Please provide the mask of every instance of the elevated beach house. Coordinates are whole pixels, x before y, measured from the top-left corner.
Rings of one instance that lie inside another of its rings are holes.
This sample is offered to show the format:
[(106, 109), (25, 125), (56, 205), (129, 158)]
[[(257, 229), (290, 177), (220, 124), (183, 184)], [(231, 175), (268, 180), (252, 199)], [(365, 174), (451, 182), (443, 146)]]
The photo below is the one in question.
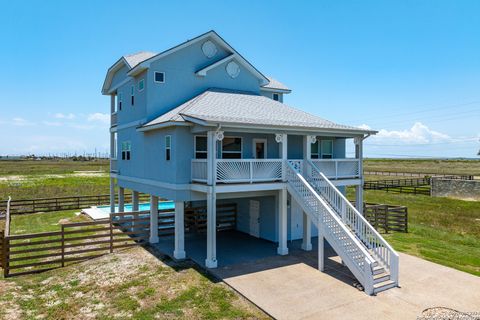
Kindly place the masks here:
[[(175, 203), (174, 258), (185, 259), (186, 209), (197, 206), (205, 206), (204, 242), (206, 268), (216, 268), (223, 258), (217, 254), (217, 235), (225, 224), (219, 217), (219, 208), (224, 203), (236, 204), (234, 231), (278, 243), (277, 254), (287, 256), (289, 240), (302, 239), (302, 250), (312, 250), (312, 237), (319, 237), (319, 270), (324, 268), (324, 240), (328, 242), (369, 294), (398, 285), (398, 255), (362, 216), (362, 145), (364, 139), (375, 132), (332, 122), (284, 104), (284, 98), (292, 91), (280, 82), (263, 74), (215, 32), (211, 31), (160, 53), (142, 52), (122, 57), (109, 68), (101, 92), (111, 97), (111, 211), (116, 210), (114, 182), (118, 185), (118, 211), (124, 211), (124, 189), (133, 191), (133, 209), (138, 209), (138, 192), (150, 194), (150, 243), (158, 243), (158, 198), (169, 199)], [(346, 139), (354, 139), (355, 158), (346, 158)], [(346, 186), (355, 186), (356, 201), (354, 206), (345, 197)]]

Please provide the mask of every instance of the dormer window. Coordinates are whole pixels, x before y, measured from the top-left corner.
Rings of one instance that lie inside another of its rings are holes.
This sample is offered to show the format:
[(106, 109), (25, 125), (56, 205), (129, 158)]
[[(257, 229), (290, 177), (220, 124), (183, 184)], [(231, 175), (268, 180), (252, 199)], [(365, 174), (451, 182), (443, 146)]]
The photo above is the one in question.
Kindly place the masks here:
[(272, 96), (273, 100), (278, 101), (279, 101), (279, 94), (277, 93), (273, 93), (273, 98)]
[(135, 102), (134, 96), (135, 90), (135, 86), (131, 86), (131, 105), (134, 106), (134, 100)]
[(164, 72), (160, 72), (156, 71), (154, 74), (154, 82), (159, 83), (164, 83), (165, 81), (165, 74)]

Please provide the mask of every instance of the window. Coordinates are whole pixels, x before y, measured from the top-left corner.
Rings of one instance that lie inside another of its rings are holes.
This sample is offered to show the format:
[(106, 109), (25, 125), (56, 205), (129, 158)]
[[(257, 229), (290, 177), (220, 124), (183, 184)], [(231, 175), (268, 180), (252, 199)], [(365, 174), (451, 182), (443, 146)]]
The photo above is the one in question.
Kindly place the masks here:
[(134, 106), (134, 97), (135, 87), (133, 86), (131, 86), (131, 105)]
[(131, 142), (129, 141), (125, 141), (123, 142), (122, 143), (122, 160), (130, 160), (131, 156)]
[(117, 147), (118, 149), (117, 140), (117, 132), (114, 132), (113, 135), (113, 144), (111, 148), (111, 157), (112, 159), (116, 159), (117, 157)]
[(165, 158), (167, 161), (171, 160), (171, 137), (172, 136), (168, 135), (166, 136), (165, 137)]
[(242, 157), (242, 138), (238, 137), (225, 137), (222, 141), (222, 158), (227, 159), (241, 159)]
[(313, 144), (311, 146), (311, 159), (319, 159), (319, 140), (318, 140)]
[(195, 142), (194, 140), (195, 150), (195, 159), (207, 159), (207, 137), (205, 136), (195, 136)]
[(165, 73), (163, 72), (157, 72), (157, 70), (154, 74), (154, 82), (159, 83), (164, 83), (165, 81)]
[(279, 101), (279, 94), (277, 93), (273, 93), (273, 100), (278, 101)]
[(331, 140), (322, 140), (321, 143), (321, 153), (322, 159), (329, 159), (333, 158), (333, 141)]
[(317, 140), (311, 147), (311, 159), (329, 159), (333, 158), (333, 140)]
[(144, 79), (141, 79), (138, 84), (138, 91), (140, 91), (140, 92), (144, 90), (145, 84)]
[(123, 98), (122, 97), (122, 93), (119, 93), (118, 96), (118, 108), (117, 108), (120, 112), (122, 109), (122, 102)]

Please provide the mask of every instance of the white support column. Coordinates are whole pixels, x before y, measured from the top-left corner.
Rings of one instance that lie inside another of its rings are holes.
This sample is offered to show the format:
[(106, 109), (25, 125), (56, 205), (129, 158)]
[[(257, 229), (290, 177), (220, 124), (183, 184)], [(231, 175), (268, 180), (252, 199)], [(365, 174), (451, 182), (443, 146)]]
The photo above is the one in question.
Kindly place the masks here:
[(280, 145), (279, 144), (281, 159), (283, 160), (282, 163), (282, 173), (283, 181), (286, 181), (286, 163), (288, 159), (288, 139), (287, 134), (283, 133), (284, 134), (276, 134), (275, 139)]
[(324, 255), (324, 238), (322, 234), (321, 234), (319, 229), (318, 240), (318, 270), (323, 272), (324, 270), (324, 260), (325, 262)]
[(212, 185), (215, 183), (216, 179), (216, 167), (215, 163), (216, 155), (216, 145), (215, 132), (213, 131), (208, 131), (207, 134), (207, 183), (208, 185)]
[(132, 191), (132, 211), (139, 211), (139, 192), (137, 191)]
[(216, 195), (212, 187), (210, 187), (207, 196), (207, 256), (205, 262), (206, 268), (217, 268), (216, 247)]
[(287, 238), (287, 191), (286, 186), (279, 191), (279, 208), (278, 231), (278, 239), (279, 244), (276, 252), (280, 255), (288, 255)]
[(174, 259), (185, 259), (186, 255), (184, 247), (184, 201), (175, 202), (175, 220), (174, 224), (175, 234), (175, 240)]
[(158, 231), (158, 197), (153, 195), (150, 195), (150, 235), (149, 242), (152, 243), (157, 243), (159, 242)]
[(110, 212), (113, 213), (115, 212), (115, 180), (114, 178), (110, 178)]
[(304, 212), (303, 213), (303, 236), (302, 249), (306, 251), (311, 251), (312, 249), (311, 236), (311, 220), (309, 216)]
[(363, 167), (363, 137), (356, 137), (358, 138), (354, 138), (355, 148), (355, 153), (356, 157), (359, 161), (359, 167), (360, 185), (356, 187), (356, 207), (358, 211), (362, 214), (363, 214), (363, 188), (364, 184)]
[(124, 212), (124, 188), (119, 186), (118, 189), (118, 212)]

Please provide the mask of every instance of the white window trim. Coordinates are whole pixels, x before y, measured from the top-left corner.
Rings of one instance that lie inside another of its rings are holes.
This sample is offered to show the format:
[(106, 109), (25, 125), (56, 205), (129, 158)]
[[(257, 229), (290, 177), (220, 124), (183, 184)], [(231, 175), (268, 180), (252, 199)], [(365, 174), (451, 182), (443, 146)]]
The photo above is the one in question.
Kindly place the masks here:
[[(145, 89), (145, 80), (143, 77), (140, 81), (139, 79), (138, 86), (138, 91), (141, 92)], [(140, 87), (140, 83), (143, 83), (143, 87), (141, 90)]]
[(255, 138), (253, 139), (252, 148), (252, 154), (254, 159), (258, 159), (256, 157), (256, 143), (261, 142), (263, 142), (265, 147), (264, 154), (264, 158), (262, 159), (266, 159), (268, 158), (267, 153), (268, 147), (267, 139), (263, 138)]
[(207, 136), (203, 135), (195, 135), (194, 138), (194, 159), (197, 159), (196, 154), (199, 153), (204, 153), (208, 155), (208, 147), (207, 145), (207, 150), (205, 151), (197, 151), (197, 142), (196, 144), (197, 137), (202, 137), (207, 138)]
[[(319, 146), (320, 148), (319, 152), (320, 152), (319, 156), (321, 157), (318, 159), (324, 159), (323, 156), (325, 155), (329, 155), (332, 157), (326, 159), (333, 159), (333, 139), (322, 139)], [(323, 152), (322, 143), (324, 141), (329, 141), (331, 144), (331, 153), (325, 153)]]
[[(165, 72), (158, 71), (154, 71), (154, 82), (157, 83), (165, 83), (166, 79), (166, 75)], [(162, 73), (163, 75), (163, 81), (156, 81), (156, 73)]]
[(238, 151), (223, 151), (223, 141), (222, 139), (221, 146), (221, 156), (222, 160), (224, 158), (223, 156), (224, 152), (226, 154), (236, 154), (240, 153), (240, 159), (243, 159), (243, 137), (239, 136), (225, 136), (224, 139), (227, 138), (239, 138), (241, 141), (241, 147), (240, 152)]

